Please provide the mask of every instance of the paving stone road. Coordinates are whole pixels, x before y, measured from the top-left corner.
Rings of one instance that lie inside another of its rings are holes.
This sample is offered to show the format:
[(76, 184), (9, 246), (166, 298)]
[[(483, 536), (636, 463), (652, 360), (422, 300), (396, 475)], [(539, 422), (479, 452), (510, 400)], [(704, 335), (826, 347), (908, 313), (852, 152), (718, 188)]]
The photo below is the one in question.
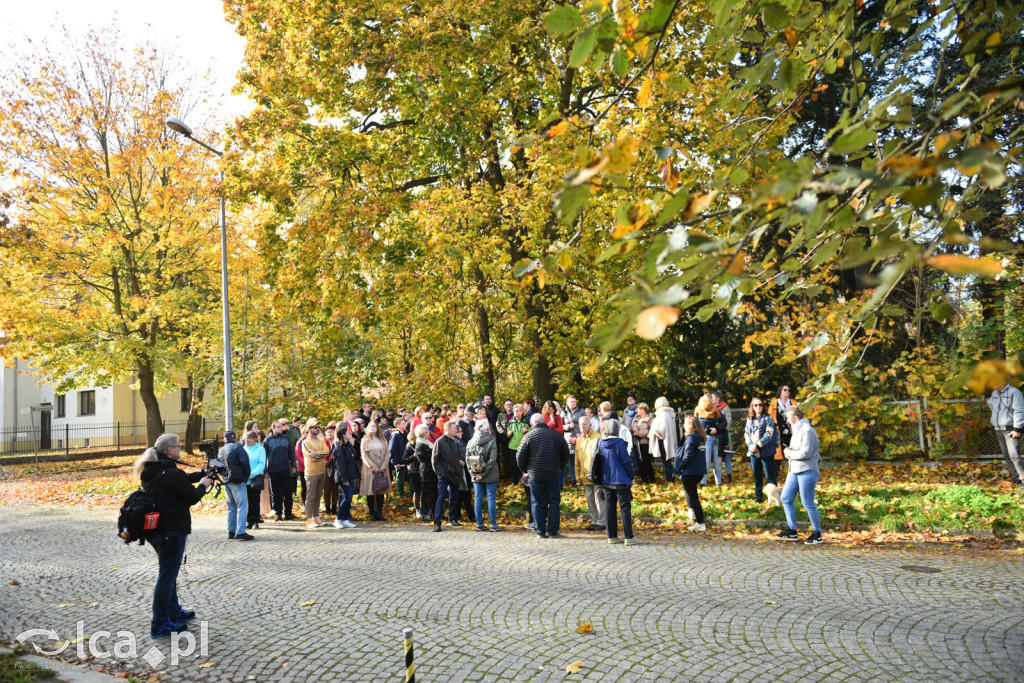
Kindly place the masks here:
[[(220, 518), (195, 517), (185, 573), (179, 581), (181, 600), (209, 624), (209, 650), (170, 667), (165, 659), (161, 681), (403, 681), (402, 629), (414, 626), (418, 681), (801, 681), (1024, 681), (1024, 560), (942, 557), (909, 551), (863, 552), (835, 547), (719, 540), (689, 536), (627, 548), (584, 533), (546, 541), (521, 530), (479, 535), (470, 527), (433, 534), (428, 527), (361, 524), (358, 529), (303, 531), (298, 525), (267, 523), (254, 542), (227, 541)], [(0, 633), (9, 638), (31, 628), (55, 629), (63, 638), (74, 639), (78, 619), (86, 632), (130, 630), (139, 636), (139, 656), (155, 645), (148, 637), (149, 604), (156, 573), (155, 553), (148, 547), (125, 547), (114, 538), (114, 513), (52, 510), (29, 511), (0, 506)], [(921, 564), (941, 571), (921, 574), (899, 568)], [(567, 675), (565, 667), (578, 659), (585, 663), (580, 674)], [(593, 622), (592, 634), (575, 632), (581, 621)], [(170, 643), (159, 640), (159, 653), (169, 655)]]

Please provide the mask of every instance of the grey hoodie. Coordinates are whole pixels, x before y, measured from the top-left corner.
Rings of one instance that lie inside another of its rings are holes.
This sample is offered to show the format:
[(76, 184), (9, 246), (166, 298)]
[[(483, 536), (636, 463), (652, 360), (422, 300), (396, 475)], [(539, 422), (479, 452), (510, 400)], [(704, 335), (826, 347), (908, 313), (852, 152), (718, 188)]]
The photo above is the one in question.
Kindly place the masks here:
[(789, 448), (784, 449), (784, 453), (789, 462), (789, 471), (795, 474), (806, 472), (815, 472), (820, 474), (820, 464), (821, 460), (819, 448), (819, 440), (815, 430), (807, 418), (801, 418), (793, 427), (793, 431)]

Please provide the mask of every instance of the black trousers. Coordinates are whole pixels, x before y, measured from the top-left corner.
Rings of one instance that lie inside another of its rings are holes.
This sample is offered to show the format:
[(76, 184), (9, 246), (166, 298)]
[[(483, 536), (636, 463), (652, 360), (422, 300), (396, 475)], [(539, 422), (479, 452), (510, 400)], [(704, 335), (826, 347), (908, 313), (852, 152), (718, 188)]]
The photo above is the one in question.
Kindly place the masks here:
[(260, 500), (262, 489), (258, 489), (248, 484), (247, 489), (248, 510), (247, 515), (247, 525), (252, 525), (257, 524), (261, 521), (260, 506)]
[(687, 504), (694, 513), (694, 519), (695, 523), (700, 524), (704, 523), (704, 514), (699, 495), (699, 483), (702, 479), (702, 475), (681, 475), (681, 478)]
[(273, 472), (269, 474), (270, 479), (272, 507), (276, 515), (281, 516), (286, 514), (292, 516), (294, 482), (289, 472)]
[(652, 457), (650, 453), (649, 443), (638, 443), (639, 461), (639, 468), (640, 478), (642, 483), (655, 483), (655, 477)]

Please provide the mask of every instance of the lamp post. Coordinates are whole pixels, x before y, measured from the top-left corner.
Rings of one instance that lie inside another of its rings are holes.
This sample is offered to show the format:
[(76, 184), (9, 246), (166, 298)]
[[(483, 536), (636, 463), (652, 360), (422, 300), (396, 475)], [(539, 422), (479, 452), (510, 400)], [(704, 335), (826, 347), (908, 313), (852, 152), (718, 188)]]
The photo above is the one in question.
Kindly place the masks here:
[[(223, 193), (223, 184), (224, 174), (222, 169), (220, 175), (222, 186), (220, 201), (221, 274), (224, 371), (225, 430), (233, 430), (233, 423), (234, 419), (233, 408), (229, 305), (225, 210), (225, 199)], [(223, 153), (193, 137), (193, 130), (183, 121), (177, 117), (172, 116), (167, 118), (165, 124), (171, 130), (181, 134), (191, 141), (196, 143), (219, 157), (223, 157)]]

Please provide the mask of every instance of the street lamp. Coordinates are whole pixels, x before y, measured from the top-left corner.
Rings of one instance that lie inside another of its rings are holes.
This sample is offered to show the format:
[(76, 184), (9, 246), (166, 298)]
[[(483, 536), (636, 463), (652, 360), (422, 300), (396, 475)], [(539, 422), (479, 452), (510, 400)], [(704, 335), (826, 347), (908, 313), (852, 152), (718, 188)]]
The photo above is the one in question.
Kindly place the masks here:
[[(224, 173), (221, 169), (220, 176), (222, 187), (220, 201), (221, 270), (223, 343), (224, 365), (225, 430), (233, 430), (233, 405), (231, 359), (228, 276), (227, 263), (225, 209), (225, 200), (223, 192)], [(166, 120), (165, 124), (171, 130), (181, 134), (219, 157), (223, 157), (223, 153), (193, 137), (193, 129), (179, 118), (171, 115)]]

